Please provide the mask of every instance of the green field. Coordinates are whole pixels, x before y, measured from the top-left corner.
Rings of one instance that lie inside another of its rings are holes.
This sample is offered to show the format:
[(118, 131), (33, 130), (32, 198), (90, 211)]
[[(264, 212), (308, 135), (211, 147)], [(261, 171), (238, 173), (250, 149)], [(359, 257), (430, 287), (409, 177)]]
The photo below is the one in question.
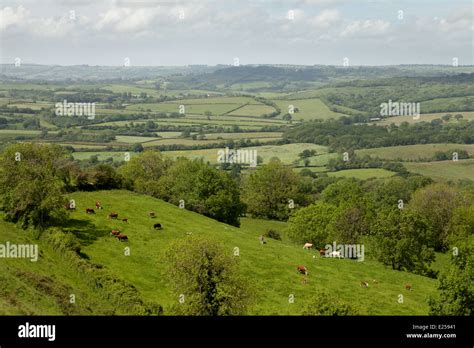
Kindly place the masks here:
[(130, 144), (137, 143), (141, 143), (156, 140), (161, 139), (157, 137), (153, 137), (133, 136), (125, 136), (117, 135), (116, 137), (116, 141), (120, 143), (132, 143)]
[(245, 105), (227, 114), (227, 115), (236, 116), (251, 116), (258, 117), (265, 114), (269, 114), (275, 111), (276, 111), (273, 107), (262, 104), (251, 104), (249, 105)]
[(300, 166), (303, 166), (306, 159), (309, 160), (309, 166), (314, 166), (318, 167), (325, 166), (327, 165), (330, 159), (336, 159), (341, 156), (339, 155), (341, 154), (333, 153), (324, 153), (328, 151), (325, 151), (315, 156), (308, 157), (304, 159), (297, 160), (297, 164)]
[[(435, 119), (441, 119), (441, 117), (447, 114), (455, 115), (459, 114), (463, 115), (463, 120), (474, 120), (474, 112), (470, 111), (463, 111), (461, 112), (451, 112), (435, 113), (421, 114), (419, 119), (415, 119), (411, 116), (398, 116), (390, 117), (380, 121), (375, 122), (376, 124), (381, 125), (385, 125), (394, 124), (398, 125), (404, 122), (412, 123), (425, 122), (430, 122)], [(459, 122), (453, 118), (448, 122)]]
[(376, 157), (387, 160), (414, 161), (420, 161), (432, 159), (436, 152), (440, 151), (442, 152), (446, 152), (454, 150), (464, 150), (468, 152), (470, 156), (474, 156), (474, 144), (419, 144), (415, 145), (411, 145), (387, 147), (376, 148), (356, 150), (356, 154), (361, 156), (368, 155), (372, 157)]
[(327, 172), (328, 176), (339, 177), (355, 178), (357, 179), (364, 180), (372, 178), (387, 178), (395, 175), (396, 173), (383, 169), (379, 168), (362, 168), (360, 169), (350, 169), (333, 172)]
[(130, 158), (131, 158), (137, 155), (136, 153), (130, 151), (130, 152), (108, 151), (96, 151), (92, 152), (86, 151), (88, 152), (75, 152), (72, 154), (74, 159), (77, 160), (89, 160), (91, 156), (97, 155), (99, 160), (103, 161), (111, 157), (112, 157), (114, 161), (124, 161), (127, 152), (130, 156)]
[(451, 161), (442, 161), (423, 163), (417, 163), (409, 162), (403, 163), (408, 171), (428, 176), (436, 180), (444, 181), (451, 180), (459, 180), (466, 179), (474, 181), (474, 159), (466, 159), (468, 160)]
[[(301, 152), (306, 149), (315, 150), (319, 153), (327, 152), (327, 148), (324, 146), (313, 144), (298, 143), (296, 144), (274, 145), (266, 145), (255, 147), (247, 147), (243, 149), (257, 150), (257, 156), (261, 156), (264, 164), (274, 157), (278, 158), (283, 163), (288, 164), (292, 164)], [(192, 159), (197, 158), (203, 158), (204, 162), (217, 163), (217, 151), (220, 149), (202, 149), (196, 150), (167, 151), (163, 153), (174, 158), (179, 157), (187, 157)]]
[(294, 100), (273, 100), (280, 108), (282, 111), (281, 116), (289, 112), (290, 105), (299, 110), (292, 115), (292, 118), (296, 120), (304, 120), (323, 119), (334, 118), (336, 119), (344, 115), (332, 111), (319, 99), (296, 99)]
[[(124, 191), (99, 191), (91, 193), (84, 192), (71, 194), (71, 198), (77, 202), (77, 211), (72, 213), (67, 230), (79, 237), (82, 242), (82, 253), (88, 262), (103, 266), (118, 279), (123, 279), (134, 285), (143, 299), (163, 305), (165, 314), (169, 314), (170, 306), (178, 303), (178, 295), (170, 287), (166, 272), (166, 264), (163, 255), (170, 242), (178, 238), (184, 238), (188, 233), (217, 239), (231, 255), (238, 247), (241, 274), (253, 284), (256, 300), (248, 314), (269, 315), (298, 315), (317, 290), (326, 290), (348, 302), (354, 303), (362, 315), (426, 315), (428, 310), (426, 299), (436, 293), (436, 280), (404, 272), (394, 271), (368, 259), (363, 262), (321, 258), (313, 251), (302, 250), (301, 245), (294, 245), (286, 241), (267, 240), (267, 244), (261, 245), (257, 238), (268, 226), (275, 227), (274, 223), (267, 224), (261, 219), (254, 224), (245, 219), (242, 228), (232, 227), (153, 198)], [(72, 311), (64, 302), (71, 293), (76, 294), (78, 305), (75, 313), (98, 311), (107, 305), (107, 301), (99, 302), (99, 297), (114, 289), (97, 289), (92, 285), (87, 272), (78, 269), (59, 252), (55, 252), (41, 239), (36, 241), (42, 253), (38, 262), (22, 259), (5, 259), (0, 264), (0, 288), (3, 294), (0, 298), (0, 314), (64, 314), (65, 310)], [(27, 234), (18, 230), (10, 223), (0, 222), (0, 242), (28, 242)], [(295, 267), (301, 264), (307, 265), (310, 273), (309, 282), (304, 285)], [(129, 237), (129, 242), (121, 243), (108, 235), (111, 229), (119, 229)], [(85, 214), (84, 209), (93, 205), (99, 198), (105, 208), (94, 215)], [(107, 213), (115, 210), (121, 218), (128, 217), (129, 223), (107, 220)], [(360, 280), (379, 281), (368, 288), (360, 288)], [(152, 228), (157, 220), (164, 226), (163, 230), (157, 231)], [(404, 288), (405, 283), (411, 283), (414, 290), (408, 293)], [(158, 219), (150, 219), (147, 211), (155, 211)], [(404, 304), (397, 303), (398, 294), (404, 294)], [(130, 247), (130, 256), (125, 256), (124, 247)], [(25, 276), (23, 272), (31, 272), (33, 280)], [(294, 294), (294, 304), (288, 301), (290, 294)], [(39, 286), (42, 278), (50, 280)], [(284, 227), (277, 223), (278, 228)]]

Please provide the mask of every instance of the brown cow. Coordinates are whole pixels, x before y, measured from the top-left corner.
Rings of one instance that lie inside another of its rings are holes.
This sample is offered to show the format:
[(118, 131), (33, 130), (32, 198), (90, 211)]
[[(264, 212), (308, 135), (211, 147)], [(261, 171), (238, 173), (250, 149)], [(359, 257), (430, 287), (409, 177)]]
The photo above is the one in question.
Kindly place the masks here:
[(365, 281), (361, 281), (360, 284), (361, 287), (367, 288), (369, 287), (369, 283)]
[(89, 214), (95, 214), (95, 213), (94, 209), (90, 208), (86, 208), (86, 213)]
[(122, 234), (118, 234), (117, 237), (119, 241), (128, 241), (128, 237), (126, 235)]
[(118, 236), (120, 233), (120, 231), (118, 230), (112, 230), (110, 234), (112, 236)]
[(96, 207), (96, 209), (102, 209), (102, 206), (100, 201), (96, 201), (95, 205)]
[(297, 271), (300, 273), (305, 275), (309, 275), (309, 273), (306, 267), (302, 265), (298, 266), (297, 267)]
[(111, 213), (108, 215), (108, 219), (117, 219), (118, 217), (118, 213)]
[(152, 218), (155, 218), (156, 217), (155, 212), (149, 212), (149, 216)]
[(411, 291), (412, 289), (412, 285), (410, 284), (406, 284), (405, 287), (406, 290)]
[(128, 218), (124, 218), (123, 220), (122, 218), (122, 222), (128, 222)]
[(320, 256), (325, 256), (326, 250), (324, 249), (320, 249), (319, 252)]

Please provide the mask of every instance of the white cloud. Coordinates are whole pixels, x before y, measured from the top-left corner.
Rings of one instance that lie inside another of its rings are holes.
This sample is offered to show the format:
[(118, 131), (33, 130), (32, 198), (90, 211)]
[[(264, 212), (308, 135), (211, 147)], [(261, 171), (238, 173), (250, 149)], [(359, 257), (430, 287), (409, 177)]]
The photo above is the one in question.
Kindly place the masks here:
[(315, 27), (320, 28), (327, 28), (341, 20), (341, 16), (339, 11), (335, 9), (327, 9), (329, 10), (324, 10), (318, 15), (311, 19), (310, 23)]
[(11, 7), (6, 7), (0, 10), (0, 31), (6, 30), (6, 29), (11, 26), (20, 25), (19, 26), (24, 24), (30, 12), (24, 8), (24, 7), (20, 5), (15, 9)]
[(341, 33), (341, 36), (345, 37), (364, 36), (375, 36), (383, 34), (387, 32), (390, 27), (390, 23), (379, 19), (374, 20), (354, 21), (345, 27)]

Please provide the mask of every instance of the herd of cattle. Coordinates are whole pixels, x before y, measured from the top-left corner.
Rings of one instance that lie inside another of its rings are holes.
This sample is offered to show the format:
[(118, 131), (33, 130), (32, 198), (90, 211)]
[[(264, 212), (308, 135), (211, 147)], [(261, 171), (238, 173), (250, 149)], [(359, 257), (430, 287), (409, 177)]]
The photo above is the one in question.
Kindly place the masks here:
[[(326, 256), (336, 258), (342, 258), (341, 252), (339, 251), (333, 251), (329, 253), (328, 254), (326, 249), (320, 249), (318, 254), (322, 257)], [(298, 273), (302, 274), (305, 276), (309, 276), (309, 273), (307, 267), (303, 265), (298, 265), (297, 268)], [(360, 286), (364, 288), (368, 288), (369, 286), (369, 282), (364, 280), (360, 282)], [(313, 245), (312, 243), (305, 243), (303, 247), (302, 248), (307, 250), (312, 249)], [(410, 284), (406, 284), (405, 287), (406, 290), (411, 291), (412, 289), (412, 285)], [(307, 279), (303, 277), (303, 283), (307, 283)], [(374, 279), (372, 282), (375, 284), (378, 284), (378, 281)]]
[[(122, 233), (118, 230), (113, 230), (110, 232), (110, 236), (114, 236), (120, 241), (128, 241), (128, 236)], [(110, 220), (119, 220), (117, 212), (111, 212), (106, 216)], [(103, 209), (102, 205), (100, 201), (95, 201), (95, 209), (99, 210)], [(159, 223), (155, 223), (153, 226), (154, 229), (160, 230), (164, 227)], [(86, 208), (86, 214), (95, 214), (95, 210), (92, 208)], [(68, 210), (75, 210), (75, 206), (72, 206), (68, 204), (64, 206)], [(150, 218), (156, 218), (156, 212), (149, 212), (148, 214)], [(121, 221), (128, 224), (128, 218), (122, 218)]]

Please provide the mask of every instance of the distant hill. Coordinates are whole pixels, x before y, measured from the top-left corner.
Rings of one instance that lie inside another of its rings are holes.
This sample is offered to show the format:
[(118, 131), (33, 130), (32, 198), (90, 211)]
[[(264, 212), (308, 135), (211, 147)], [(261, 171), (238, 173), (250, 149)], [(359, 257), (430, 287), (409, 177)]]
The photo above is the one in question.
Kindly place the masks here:
[(437, 76), (467, 72), (473, 72), (474, 68), (469, 66), (463, 67), (416, 65), (382, 66), (335, 66), (315, 65), (311, 66), (285, 65), (242, 65), (238, 66), (222, 65), (213, 66), (201, 65), (175, 66), (134, 66), (132, 61), (130, 66), (98, 66), (80, 65), (66, 66), (54, 65), (22, 64), (18, 66), (11, 64), (0, 64), (0, 80), (31, 80), (54, 81), (75, 81), (86, 80), (90, 81), (143, 80), (158, 80), (164, 78), (172, 82), (210, 85), (229, 84), (251, 82), (267, 82), (298, 81), (305, 82), (325, 81), (338, 78), (349, 79), (361, 79), (383, 77), (414, 76)]

